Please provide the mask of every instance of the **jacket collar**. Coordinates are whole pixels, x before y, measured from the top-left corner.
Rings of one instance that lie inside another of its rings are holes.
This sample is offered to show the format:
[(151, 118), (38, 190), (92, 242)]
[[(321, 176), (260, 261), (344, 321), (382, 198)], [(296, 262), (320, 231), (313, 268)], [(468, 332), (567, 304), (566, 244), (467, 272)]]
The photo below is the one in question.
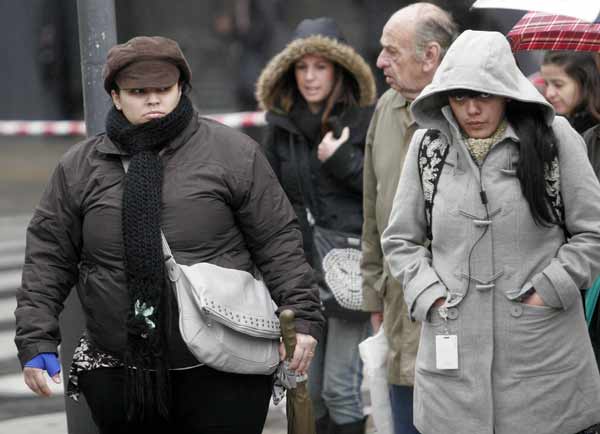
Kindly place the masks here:
[(416, 122), (410, 110), (411, 101), (407, 99), (398, 92), (391, 88), (386, 92), (391, 92), (390, 102), (389, 103), (392, 110), (404, 110), (408, 116), (408, 121), (405, 126), (407, 128), (411, 127), (416, 126)]
[(300, 130), (299, 130), (291, 120), (288, 114), (281, 112), (277, 112), (272, 110), (266, 113), (265, 117), (267, 124), (276, 126), (294, 134), (301, 134)]
[[(192, 135), (196, 132), (199, 127), (199, 116), (195, 111), (195, 114), (188, 125), (181, 134), (177, 137), (160, 152), (161, 155), (165, 153), (173, 152), (175, 150), (183, 144), (187, 142)], [(127, 156), (128, 154), (123, 150), (104, 133), (102, 133), (103, 137), (96, 145), (96, 150), (103, 154), (122, 156)]]
[[(447, 122), (444, 122), (439, 129), (449, 143), (454, 143), (457, 147), (463, 158), (456, 163), (461, 167), (461, 170), (466, 170), (465, 165), (469, 167), (478, 181), (480, 176), (480, 171), (478, 167), (471, 157), (467, 147), (466, 141), (463, 139), (461, 131), (449, 105), (448, 105), (440, 109)], [(510, 140), (518, 144), (520, 141), (514, 129), (509, 122), (505, 131), (498, 141), (492, 145), (492, 148), (505, 141)]]
[(394, 92), (392, 97), (391, 104), (392, 108), (396, 109), (403, 108), (407, 108), (407, 110), (410, 106), (411, 102), (404, 97), (398, 92), (394, 90), (393, 92)]

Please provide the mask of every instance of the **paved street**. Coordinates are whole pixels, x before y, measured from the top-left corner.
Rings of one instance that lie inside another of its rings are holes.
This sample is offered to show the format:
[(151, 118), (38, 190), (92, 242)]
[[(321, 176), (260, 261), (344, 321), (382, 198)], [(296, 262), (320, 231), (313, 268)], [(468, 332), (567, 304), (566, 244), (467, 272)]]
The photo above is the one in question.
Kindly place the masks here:
[[(48, 399), (36, 398), (27, 388), (23, 382), (14, 344), (14, 310), (16, 306), (15, 291), (20, 283), (20, 276), (24, 250), (24, 233), (30, 215), (22, 215), (10, 217), (0, 217), (0, 433), (39, 433), (42, 426), (45, 434), (66, 434), (66, 423), (62, 385), (53, 385), (54, 396)], [(276, 407), (271, 405), (264, 434), (285, 434), (285, 402)]]
[[(20, 284), (25, 242), (25, 230), (32, 211), (37, 203), (47, 181), (60, 156), (75, 142), (76, 138), (59, 138), (41, 139), (0, 137), (0, 221), (0, 433), (25, 434), (39, 433), (42, 429), (45, 434), (63, 434), (67, 433), (64, 401), (62, 385), (53, 385), (54, 396), (48, 399), (36, 398), (27, 388), (23, 382), (14, 344), (14, 310), (16, 306), (15, 292)], [(278, 434), (285, 433), (285, 412), (283, 403), (277, 407), (271, 406), (264, 434)]]
[[(0, 137), (0, 219), (0, 432), (27, 432), (18, 429), (37, 426), (38, 433), (41, 427), (53, 427), (57, 424), (44, 419), (41, 415), (52, 414), (60, 424), (65, 407), (61, 386), (57, 387), (55, 396), (49, 399), (35, 398), (27, 389), (23, 382), (14, 344), (14, 310), (16, 306), (15, 292), (19, 285), (24, 253), (25, 229), (32, 211), (40, 196), (53, 168), (60, 157), (75, 140), (74, 138), (50, 139)], [(27, 417), (38, 416), (38, 424), (30, 424)], [(66, 433), (64, 421), (63, 428), (53, 431), (57, 433)], [(6, 424), (12, 420), (10, 427)]]

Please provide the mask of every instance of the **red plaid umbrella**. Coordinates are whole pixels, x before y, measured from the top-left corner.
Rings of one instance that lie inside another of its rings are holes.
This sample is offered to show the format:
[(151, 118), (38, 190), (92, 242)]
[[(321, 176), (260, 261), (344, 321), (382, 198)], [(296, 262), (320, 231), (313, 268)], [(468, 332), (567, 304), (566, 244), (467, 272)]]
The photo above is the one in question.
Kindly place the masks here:
[(529, 12), (514, 25), (507, 36), (510, 41), (513, 51), (538, 50), (600, 51), (600, 23), (591, 23), (574, 18), (561, 15), (553, 15), (536, 12)]
[(534, 12), (529, 12), (510, 30), (507, 36), (510, 40), (513, 51), (540, 50), (567, 50), (600, 52), (600, 23), (591, 23), (570, 17)]

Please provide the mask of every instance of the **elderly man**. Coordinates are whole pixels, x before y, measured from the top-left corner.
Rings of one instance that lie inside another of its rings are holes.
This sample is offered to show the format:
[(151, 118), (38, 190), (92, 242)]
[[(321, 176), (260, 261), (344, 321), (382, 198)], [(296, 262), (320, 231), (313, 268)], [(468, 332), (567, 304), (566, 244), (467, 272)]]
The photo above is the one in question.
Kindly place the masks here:
[(404, 158), (413, 133), (417, 128), (409, 110), (410, 103), (431, 80), (446, 50), (458, 34), (458, 28), (448, 13), (434, 5), (427, 3), (414, 3), (394, 13), (385, 25), (380, 40), (382, 48), (376, 64), (383, 72), (390, 89), (380, 98), (367, 135), (364, 165), (364, 209), (362, 274), (363, 280), (364, 309), (371, 312), (371, 320), (374, 332), (383, 324), (390, 347), (388, 362), (388, 373), (395, 434), (416, 433), (412, 420), (412, 399), (414, 376), (414, 365), (419, 339), (420, 325), (409, 320), (400, 284), (391, 277), (381, 249), (380, 238), (387, 225)]

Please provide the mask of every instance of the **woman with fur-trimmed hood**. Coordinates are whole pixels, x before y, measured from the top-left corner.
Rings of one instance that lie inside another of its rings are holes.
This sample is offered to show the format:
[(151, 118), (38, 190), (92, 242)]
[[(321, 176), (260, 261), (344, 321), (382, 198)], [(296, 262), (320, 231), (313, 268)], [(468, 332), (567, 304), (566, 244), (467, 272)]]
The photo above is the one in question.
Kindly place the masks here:
[[(330, 17), (303, 20), (297, 27), (292, 42), (269, 62), (258, 79), (256, 95), (262, 109), (267, 110), (268, 136), (265, 143), (267, 156), (299, 218), (303, 234), (306, 258), (312, 263), (312, 224), (360, 236), (362, 224), (362, 178), (364, 142), (376, 95), (372, 72), (362, 57), (346, 43), (335, 22)], [(364, 427), (360, 389), (361, 370), (357, 344), (367, 336), (367, 315), (360, 315), (353, 320), (343, 319), (326, 307), (328, 330), (326, 338), (319, 342), (309, 375), (310, 389), (317, 420), (317, 432), (363, 433)]]

